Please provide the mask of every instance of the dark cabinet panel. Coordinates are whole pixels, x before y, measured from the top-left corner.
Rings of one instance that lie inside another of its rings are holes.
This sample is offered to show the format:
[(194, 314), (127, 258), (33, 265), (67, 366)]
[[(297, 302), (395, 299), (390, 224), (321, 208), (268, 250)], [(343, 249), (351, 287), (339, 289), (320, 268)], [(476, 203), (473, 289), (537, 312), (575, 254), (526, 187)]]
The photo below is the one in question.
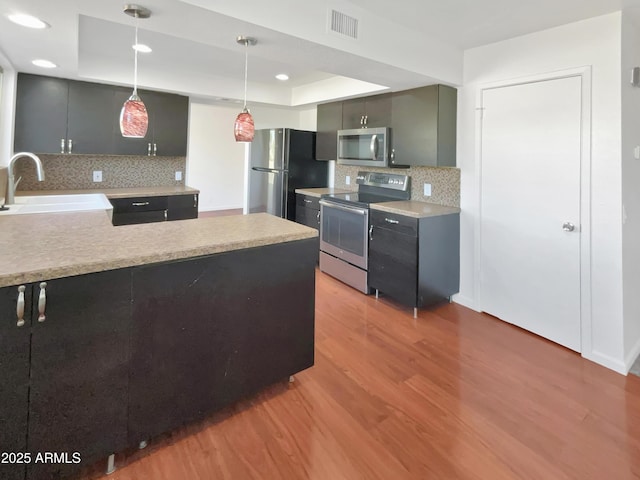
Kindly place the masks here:
[(457, 92), (454, 88), (442, 85), (433, 85), (425, 87), (393, 93), (392, 100), (392, 157), (390, 161), (392, 165), (433, 166), (456, 166), (456, 124)]
[(168, 216), (167, 220), (171, 221), (174, 220), (181, 220), (198, 218), (198, 194), (191, 194), (187, 195), (173, 195), (168, 197)]
[(417, 219), (412, 217), (371, 210), (371, 230), (369, 246), (369, 286), (409, 306), (420, 307), (439, 302), (448, 298), (459, 291), (459, 214), (451, 214)]
[(418, 242), (417, 236), (409, 235), (383, 228), (374, 226), (370, 236), (369, 249), (369, 284), (370, 288), (376, 289), (389, 295), (402, 303), (415, 306), (417, 299)]
[(343, 113), (342, 108), (343, 102), (334, 102), (330, 103), (317, 105), (317, 124), (316, 147), (316, 160), (337, 160), (337, 131), (343, 128)]
[(129, 423), (130, 443), (136, 443), (200, 418), (209, 413), (313, 364), (314, 268), (311, 252), (315, 246), (311, 240), (295, 242), (227, 253), (202, 258), (137, 268), (133, 276), (133, 320)]
[(392, 106), (391, 101), (391, 93), (383, 94), (349, 100), (342, 102), (343, 120), (343, 129), (353, 129), (379, 127), (388, 127), (391, 123), (391, 110)]
[(67, 153), (85, 154), (113, 152), (113, 140), (115, 128), (119, 128), (112, 115), (112, 109), (115, 99), (115, 89), (109, 86), (85, 82), (69, 81), (69, 88), (67, 131)]
[(145, 102), (150, 119), (150, 126), (152, 130), (152, 154), (160, 156), (186, 156), (187, 146), (188, 114), (189, 106), (188, 97), (156, 92), (151, 92), (145, 95)]
[[(41, 284), (34, 283), (29, 408), (28, 447), (34, 456), (37, 452), (80, 452), (82, 464), (54, 464), (32, 463), (28, 468), (28, 479), (45, 479), (66, 477), (79, 469), (126, 447), (128, 370), (129, 360), (129, 336), (131, 285), (131, 270), (123, 269), (48, 281), (43, 292)], [(38, 304), (42, 295), (46, 295), (44, 321), (39, 321)]]
[(14, 152), (27, 151), (38, 153), (61, 153), (61, 142), (66, 142), (67, 130), (68, 80), (21, 73), (19, 73), (17, 83), (14, 146)]
[[(2, 430), (0, 434), (0, 452), (8, 452), (23, 453), (27, 451), (27, 425), (28, 403), (31, 313), (31, 284), (21, 286), (25, 289), (23, 294), (24, 304), (24, 324), (19, 327), (17, 313), (18, 301), (20, 294), (18, 286), (0, 288), (0, 423)], [(0, 468), (0, 480), (25, 480), (25, 463), (1, 463)]]

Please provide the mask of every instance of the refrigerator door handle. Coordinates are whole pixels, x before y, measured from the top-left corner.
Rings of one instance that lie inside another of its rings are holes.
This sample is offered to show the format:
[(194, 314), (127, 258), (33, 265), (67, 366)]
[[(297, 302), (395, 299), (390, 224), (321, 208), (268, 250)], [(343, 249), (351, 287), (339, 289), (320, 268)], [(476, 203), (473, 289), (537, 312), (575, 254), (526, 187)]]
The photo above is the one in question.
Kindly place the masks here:
[(252, 167), (252, 170), (260, 172), (273, 173), (285, 173), (288, 171), (284, 170), (273, 169), (262, 167)]

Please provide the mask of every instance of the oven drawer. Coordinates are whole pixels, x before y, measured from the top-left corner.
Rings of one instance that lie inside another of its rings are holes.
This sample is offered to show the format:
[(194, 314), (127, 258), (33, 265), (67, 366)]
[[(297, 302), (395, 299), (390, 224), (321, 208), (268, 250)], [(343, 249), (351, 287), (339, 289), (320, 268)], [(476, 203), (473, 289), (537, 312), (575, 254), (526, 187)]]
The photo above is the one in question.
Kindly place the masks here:
[(418, 219), (412, 217), (385, 212), (371, 209), (370, 213), (371, 225), (373, 229), (382, 228), (412, 236), (417, 238), (418, 234)]

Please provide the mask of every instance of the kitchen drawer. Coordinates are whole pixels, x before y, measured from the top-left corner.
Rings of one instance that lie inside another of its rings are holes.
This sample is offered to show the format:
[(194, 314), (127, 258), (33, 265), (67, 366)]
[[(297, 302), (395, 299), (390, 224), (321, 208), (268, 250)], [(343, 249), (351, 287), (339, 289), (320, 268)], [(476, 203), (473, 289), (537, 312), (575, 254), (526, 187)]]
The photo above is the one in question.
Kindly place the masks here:
[(296, 194), (296, 205), (316, 210), (320, 210), (319, 202), (320, 198), (302, 194)]
[(113, 213), (112, 224), (115, 226), (137, 224), (145, 223), (162, 222), (167, 220), (167, 210), (159, 210), (155, 211), (130, 212), (120, 213)]
[(109, 199), (114, 208), (114, 214), (122, 213), (139, 212), (163, 211), (168, 209), (168, 200), (167, 196), (155, 196), (151, 197), (137, 197), (119, 198)]
[(374, 210), (371, 210), (370, 223), (374, 228), (381, 228), (388, 229), (395, 232), (402, 233), (407, 235), (416, 236), (418, 235), (418, 219), (412, 217)]

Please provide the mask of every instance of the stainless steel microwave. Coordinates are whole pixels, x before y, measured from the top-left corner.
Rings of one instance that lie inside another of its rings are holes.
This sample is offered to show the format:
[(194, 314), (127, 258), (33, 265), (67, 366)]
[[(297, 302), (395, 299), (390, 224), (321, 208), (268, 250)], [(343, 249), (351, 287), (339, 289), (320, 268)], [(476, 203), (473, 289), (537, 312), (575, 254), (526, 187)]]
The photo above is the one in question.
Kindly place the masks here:
[(388, 166), (390, 135), (390, 128), (386, 127), (368, 128), (359, 129), (339, 130), (337, 134), (337, 163), (343, 165), (369, 166), (386, 167)]

